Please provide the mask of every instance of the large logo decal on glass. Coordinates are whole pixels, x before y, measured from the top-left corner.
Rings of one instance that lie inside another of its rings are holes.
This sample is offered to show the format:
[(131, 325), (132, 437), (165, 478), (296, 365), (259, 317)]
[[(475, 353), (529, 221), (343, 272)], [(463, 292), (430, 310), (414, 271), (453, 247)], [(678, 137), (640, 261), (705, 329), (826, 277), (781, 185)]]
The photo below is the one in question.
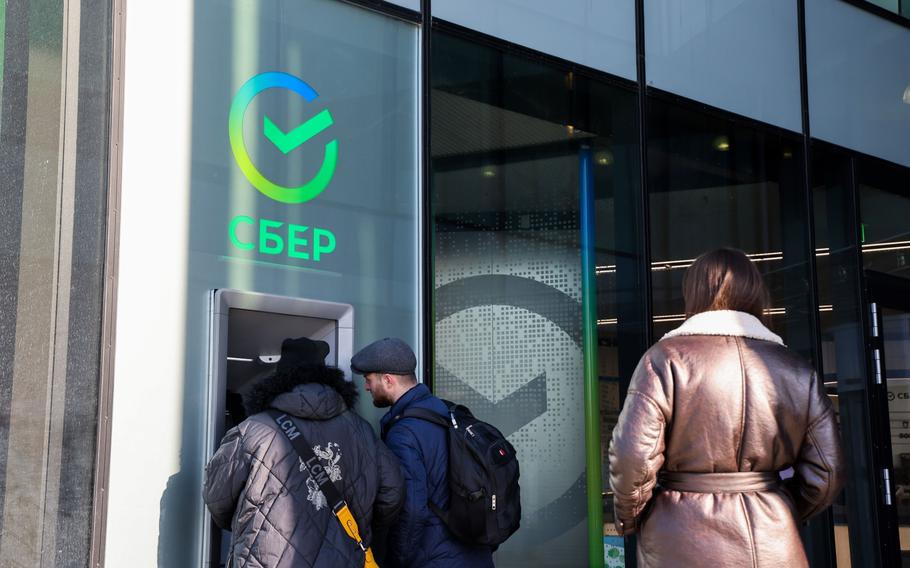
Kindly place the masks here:
[[(550, 321), (566, 334), (578, 349), (582, 351), (582, 333), (579, 324), (582, 319), (582, 304), (562, 291), (547, 284), (529, 278), (505, 274), (492, 274), (465, 277), (448, 283), (435, 289), (436, 319), (437, 323), (466, 310), (499, 305), (517, 307)], [(547, 372), (542, 372), (529, 382), (497, 403), (489, 400), (463, 380), (456, 376), (437, 361), (435, 368), (435, 380), (438, 385), (444, 385), (446, 399), (457, 400), (470, 408), (480, 417), (497, 417), (496, 425), (507, 437), (549, 411)], [(566, 504), (585, 502), (586, 488), (586, 476), (583, 470), (566, 491), (546, 505), (522, 519), (521, 541), (540, 543), (557, 538), (585, 519), (586, 512), (583, 507), (574, 509)]]
[[(263, 91), (274, 88), (285, 89), (298, 94), (308, 102), (312, 102), (320, 96), (313, 88), (299, 78), (283, 72), (265, 72), (250, 78), (238, 91), (232, 103), (229, 116), (229, 138), (234, 157), (241, 170), (253, 186), (271, 199), (290, 204), (304, 203), (318, 196), (329, 184), (334, 174), (338, 155), (338, 143), (335, 138), (324, 145), (324, 157), (318, 172), (310, 181), (296, 187), (277, 184), (267, 178), (254, 164), (247, 150), (243, 136), (244, 116), (251, 102)], [(313, 117), (287, 131), (275, 124), (268, 116), (264, 116), (262, 135), (284, 154), (288, 154), (333, 124), (333, 118), (328, 109), (323, 109)]]

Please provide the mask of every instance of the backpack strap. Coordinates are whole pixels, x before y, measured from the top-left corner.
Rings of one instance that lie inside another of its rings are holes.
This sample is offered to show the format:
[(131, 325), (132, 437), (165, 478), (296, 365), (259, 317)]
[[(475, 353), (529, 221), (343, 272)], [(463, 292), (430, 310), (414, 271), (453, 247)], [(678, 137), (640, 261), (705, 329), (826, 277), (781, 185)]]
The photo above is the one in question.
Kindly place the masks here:
[(393, 417), (383, 428), (383, 435), (387, 434), (390, 429), (399, 421), (404, 418), (415, 418), (429, 422), (445, 428), (453, 427), (457, 429), (459, 424), (452, 419), (450, 420), (435, 412), (424, 408), (409, 408)]
[(322, 464), (313, 451), (311, 446), (295, 423), (292, 417), (275, 409), (269, 409), (265, 411), (272, 419), (299, 456), (300, 462), (307, 471), (310, 476), (318, 485), (333, 513), (347, 535), (354, 540), (366, 556), (365, 566), (376, 566), (371, 549), (365, 546), (359, 534), (359, 528), (347, 503), (334, 483), (326, 473)]
[[(429, 422), (447, 429), (450, 428), (459, 428), (458, 424), (450, 414), (449, 419), (433, 411), (422, 408), (415, 408), (411, 409), (407, 409), (403, 412), (395, 415), (383, 429), (384, 437), (392, 427), (400, 420), (406, 418), (415, 418)], [(429, 509), (447, 524), (450, 522), (448, 512), (441, 509), (428, 499), (427, 504)]]

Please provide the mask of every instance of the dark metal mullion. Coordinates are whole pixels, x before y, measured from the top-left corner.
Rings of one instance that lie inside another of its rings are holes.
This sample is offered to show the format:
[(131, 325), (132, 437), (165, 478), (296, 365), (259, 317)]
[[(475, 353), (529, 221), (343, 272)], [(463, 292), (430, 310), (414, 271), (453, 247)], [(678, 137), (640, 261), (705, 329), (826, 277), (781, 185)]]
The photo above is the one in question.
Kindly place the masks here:
[[(806, 222), (806, 241), (809, 284), (809, 301), (810, 341), (813, 358), (819, 377), (824, 377), (820, 327), (818, 278), (816, 258), (815, 212), (812, 176), (812, 155), (808, 88), (806, 23), (805, 0), (797, 0), (798, 30), (798, 46), (803, 153), (804, 189), (804, 198)], [(821, 515), (810, 521), (803, 531), (810, 540), (810, 544), (807, 548), (813, 565), (834, 566), (836, 555), (833, 512), (829, 506)]]
[(821, 347), (818, 290), (818, 280), (815, 253), (816, 247), (814, 215), (814, 201), (812, 179), (812, 166), (810, 120), (808, 95), (807, 54), (805, 26), (805, 0), (797, 0), (798, 20), (800, 90), (802, 127), (803, 131), (804, 185), (807, 222), (806, 228), (807, 234), (809, 273), (809, 290), (811, 311), (810, 316), (813, 357), (817, 367), (821, 370)]
[(432, 11), (431, 0), (421, 0), (421, 75), (420, 82), (422, 109), (420, 114), (422, 143), (420, 152), (421, 160), (421, 196), (423, 219), (418, 221), (423, 224), (423, 234), (420, 245), (420, 255), (423, 273), (423, 306), (424, 336), (420, 339), (423, 343), (423, 379), (430, 389), (434, 389), (435, 333), (435, 304), (434, 300), (435, 278), (433, 246), (434, 238), (434, 219), (431, 195), (431, 155), (430, 148), (431, 132), (430, 119), (431, 105), (430, 62), (432, 31)]
[[(644, 343), (643, 350), (653, 343), (653, 298), (651, 266), (650, 201), (648, 186), (648, 92), (646, 78), (646, 58), (644, 0), (635, 0), (636, 51), (636, 74), (638, 101), (639, 189), (638, 200), (638, 223), (640, 251), (639, 263), (639, 276), (643, 298), (639, 296), (639, 305)], [(634, 536), (625, 538), (625, 551), (626, 567), (633, 568), (637, 567), (637, 540)], [(623, 404), (628, 384), (628, 380), (620, 382), (620, 397)]]
[(648, 186), (648, 91), (646, 79), (645, 29), (644, 14), (644, 0), (636, 0), (636, 65), (638, 88), (638, 116), (640, 163), (640, 211), (639, 224), (641, 233), (642, 257), (640, 265), (642, 288), (645, 294), (645, 300), (642, 306), (645, 331), (645, 343), (650, 346), (653, 342), (653, 327), (652, 323), (653, 305), (651, 259), (650, 204)]

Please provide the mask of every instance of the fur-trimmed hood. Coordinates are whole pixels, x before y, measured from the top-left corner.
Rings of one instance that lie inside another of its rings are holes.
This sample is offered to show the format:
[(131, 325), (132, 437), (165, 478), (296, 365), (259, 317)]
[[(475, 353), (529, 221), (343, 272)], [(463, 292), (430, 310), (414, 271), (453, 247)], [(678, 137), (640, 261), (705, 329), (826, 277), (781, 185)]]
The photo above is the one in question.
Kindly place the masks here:
[(700, 335), (719, 336), (736, 336), (762, 340), (784, 345), (782, 339), (764, 326), (760, 320), (751, 314), (743, 312), (730, 310), (714, 310), (699, 313), (690, 317), (680, 326), (674, 330), (664, 335), (662, 339), (672, 338), (678, 336)]
[(335, 367), (298, 367), (293, 369), (279, 371), (256, 384), (244, 398), (244, 406), (248, 416), (264, 411), (271, 407), (306, 419), (323, 420), (331, 418), (353, 407), (358, 397), (357, 387), (353, 382), (345, 380), (343, 372)]

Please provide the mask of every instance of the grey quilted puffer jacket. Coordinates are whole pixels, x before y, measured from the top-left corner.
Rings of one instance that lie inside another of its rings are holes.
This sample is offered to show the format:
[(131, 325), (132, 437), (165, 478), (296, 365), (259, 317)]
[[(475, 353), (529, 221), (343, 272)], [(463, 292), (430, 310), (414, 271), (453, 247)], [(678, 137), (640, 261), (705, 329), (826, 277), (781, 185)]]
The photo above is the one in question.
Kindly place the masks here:
[(403, 479), (398, 461), (377, 437), (367, 422), (351, 410), (357, 394), (354, 385), (345, 381), (339, 370), (328, 368), (310, 368), (286, 372), (265, 380), (245, 402), (250, 418), (228, 432), (205, 470), (204, 499), (216, 523), (221, 527), (232, 531), (231, 556), (232, 567), (363, 567), (364, 555), (355, 542), (344, 533), (315, 482), (302, 468), (297, 453), (264, 410), (270, 406), (295, 417), (295, 423), (343, 494), (360, 527), (360, 534), (366, 545), (371, 543), (372, 527), (385, 526), (393, 520), (403, 500)]

